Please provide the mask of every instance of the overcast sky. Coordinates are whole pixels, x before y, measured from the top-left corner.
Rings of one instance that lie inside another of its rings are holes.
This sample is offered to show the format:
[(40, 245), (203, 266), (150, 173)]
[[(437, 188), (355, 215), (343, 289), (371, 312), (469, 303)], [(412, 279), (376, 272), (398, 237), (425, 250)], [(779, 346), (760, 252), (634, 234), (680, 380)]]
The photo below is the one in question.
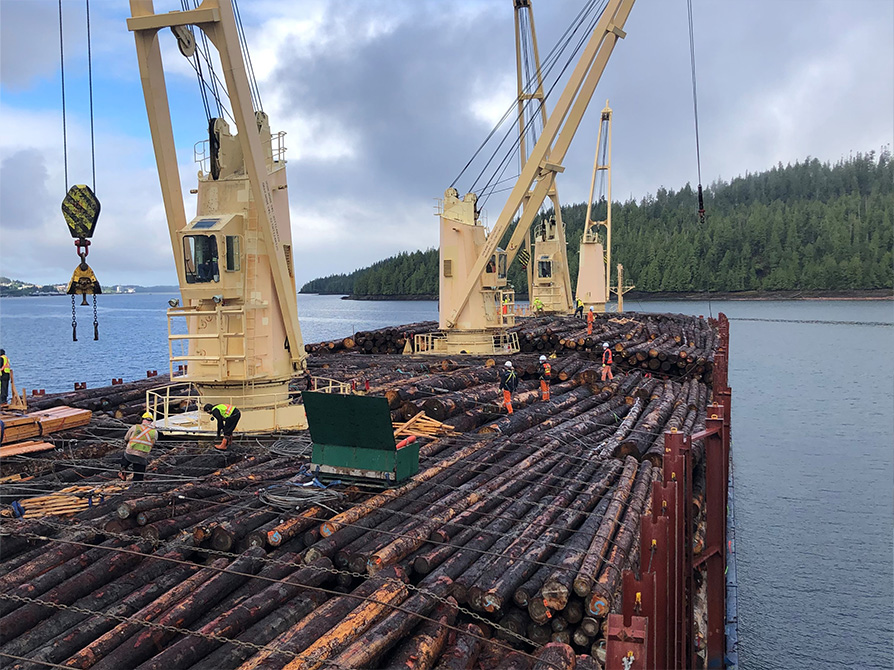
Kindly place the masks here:
[[(242, 0), (240, 6), (262, 99), (274, 130), (287, 131), (289, 192), (298, 285), (317, 276), (350, 271), (400, 251), (437, 247), (436, 203), (516, 95), (512, 0)], [(703, 184), (814, 156), (833, 162), (854, 152), (878, 150), (894, 138), (894, 2), (890, 0), (693, 0)], [(0, 274), (37, 283), (66, 281), (78, 260), (59, 207), (65, 193), (57, 0), (0, 0), (0, 248)], [(614, 111), (613, 198), (624, 200), (697, 182), (686, 0), (638, 0), (627, 24), (627, 37), (617, 45), (565, 162), (558, 189), (564, 203), (584, 202), (588, 193), (600, 110), (608, 98)], [(129, 4), (121, 0), (92, 0), (91, 15), (96, 147), (96, 192), (103, 205), (89, 259), (102, 283), (174, 284), (176, 280), (132, 38), (125, 25)], [(64, 0), (69, 183), (92, 183), (84, 1)], [(195, 75), (166, 31), (162, 37), (188, 219), (196, 209), (187, 191), (196, 185), (193, 145), (204, 138), (206, 121)], [(532, 0), (541, 55), (546, 55), (584, 4), (584, 0)], [(494, 223), (503, 204), (498, 193), (486, 203), (488, 220)], [(178, 0), (155, 0), (156, 12), (181, 8)]]

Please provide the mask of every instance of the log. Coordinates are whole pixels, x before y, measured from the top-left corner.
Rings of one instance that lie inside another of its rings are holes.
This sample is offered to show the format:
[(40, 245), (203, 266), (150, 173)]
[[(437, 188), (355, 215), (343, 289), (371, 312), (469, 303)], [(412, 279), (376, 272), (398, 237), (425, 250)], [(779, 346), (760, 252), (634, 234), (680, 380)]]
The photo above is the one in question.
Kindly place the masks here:
[(369, 600), (357, 606), (342, 620), (319, 638), (305, 650), (301, 658), (297, 658), (287, 664), (282, 670), (316, 670), (322, 666), (324, 662), (341, 651), (349, 643), (367, 630), (388, 611), (390, 605), (399, 603), (406, 599), (407, 587), (397, 580), (388, 580), (371, 595)]
[(430, 619), (423, 622), (412, 637), (403, 641), (393, 653), (389, 662), (384, 667), (388, 670), (430, 670), (441, 653), (446, 643), (450, 627), (454, 625), (457, 613), (456, 603), (452, 598), (446, 601), (439, 603), (430, 615)]
[[(205, 636), (218, 636), (233, 638), (251, 625), (304, 592), (305, 600), (295, 604), (302, 608), (313, 601), (308, 597), (307, 588), (321, 585), (330, 576), (324, 570), (333, 566), (328, 559), (322, 558), (310, 566), (300, 568), (281, 578), (281, 582), (271, 584), (259, 592), (243, 601), (198, 629), (198, 633)], [(162, 651), (149, 661), (140, 666), (141, 670), (181, 670), (189, 667), (222, 644), (212, 639), (187, 636)]]
[(622, 514), (638, 468), (638, 462), (630, 456), (626, 461), (608, 508), (597, 532), (590, 544), (586, 554), (581, 562), (581, 566), (573, 582), (574, 592), (581, 597), (585, 597), (589, 594), (593, 583), (598, 575), (598, 571)]
[(448, 642), (436, 665), (434, 670), (472, 670), (481, 650), (485, 633), (482, 627), (473, 623), (468, 623), (460, 626), (460, 632), (456, 632)]

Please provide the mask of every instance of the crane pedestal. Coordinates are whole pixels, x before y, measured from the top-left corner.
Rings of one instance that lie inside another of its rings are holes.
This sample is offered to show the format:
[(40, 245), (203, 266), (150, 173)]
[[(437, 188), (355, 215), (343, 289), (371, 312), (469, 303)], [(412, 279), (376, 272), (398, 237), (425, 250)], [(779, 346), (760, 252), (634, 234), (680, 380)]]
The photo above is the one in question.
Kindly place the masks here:
[(304, 405), (298, 404), (299, 392), (289, 390), (289, 380), (250, 385), (241, 383), (236, 384), (195, 382), (176, 383), (147, 391), (147, 407), (156, 418), (154, 423), (158, 429), (170, 434), (216, 434), (217, 426), (215, 419), (200, 409), (206, 404), (229, 404), (238, 408), (241, 415), (236, 433), (261, 433), (301, 430), (308, 428)]
[(520, 352), (517, 332), (482, 330), (449, 330), (432, 333), (418, 334), (414, 336), (414, 353), (418, 354), (439, 355), (510, 355)]

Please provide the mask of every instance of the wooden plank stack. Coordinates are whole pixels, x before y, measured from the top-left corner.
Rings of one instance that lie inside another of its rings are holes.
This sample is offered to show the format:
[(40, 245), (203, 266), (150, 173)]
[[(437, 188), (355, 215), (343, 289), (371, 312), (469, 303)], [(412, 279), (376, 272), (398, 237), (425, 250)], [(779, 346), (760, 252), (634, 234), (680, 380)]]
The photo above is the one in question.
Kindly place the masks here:
[(65, 406), (61, 406), (20, 415), (2, 414), (3, 428), (2, 443), (7, 444), (24, 440), (31, 438), (87, 425), (90, 421), (92, 414), (89, 410), (79, 409)]

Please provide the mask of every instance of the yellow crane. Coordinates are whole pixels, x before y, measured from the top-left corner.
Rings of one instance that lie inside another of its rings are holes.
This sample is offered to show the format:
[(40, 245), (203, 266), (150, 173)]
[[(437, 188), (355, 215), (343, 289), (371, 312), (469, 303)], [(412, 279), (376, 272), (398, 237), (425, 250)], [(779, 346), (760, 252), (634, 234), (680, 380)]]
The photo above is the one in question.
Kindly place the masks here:
[[(440, 207), (439, 334), (416, 336), (416, 352), (487, 354), (518, 352), (517, 335), (508, 329), (515, 323), (511, 313), (515, 294), (507, 285), (506, 270), (522, 246), (541, 203), (555, 187), (555, 177), (564, 170), (562, 163), (617, 41), (625, 37), (624, 26), (635, 0), (609, 0), (584, 46), (573, 70), (495, 223), (490, 231), (486, 231), (477, 206), (478, 195), (470, 192), (461, 197), (454, 187), (447, 189)], [(511, 229), (511, 235), (505, 249), (497, 247)], [(516, 214), (521, 208), (522, 212), (515, 222)]]
[[(201, 412), (172, 413), (172, 403), (220, 404), (236, 405), (242, 413), (239, 431), (251, 432), (306, 428), (305, 412), (289, 391), (290, 379), (305, 368), (305, 355), (297, 310), (283, 140), (283, 133), (272, 134), (267, 115), (256, 105), (239, 38), (239, 28), (232, 0), (204, 0), (197, 8), (156, 14), (151, 0), (130, 0), (131, 16), (126, 23), (134, 35), (144, 95), (181, 295), (168, 309), (171, 378), (178, 369), (186, 371), (177, 381), (190, 383), (187, 399), (164, 388), (148, 394), (149, 407), (156, 412), (158, 427), (171, 431), (198, 432), (213, 430), (212, 418)], [(175, 40), (183, 56), (193, 60), (203, 55), (211, 67), (210, 48), (217, 50), (236, 133), (222, 116), (209, 118), (209, 136), (198, 156), (201, 168), (198, 176), (196, 217), (186, 217), (162, 58), (162, 39)]]

